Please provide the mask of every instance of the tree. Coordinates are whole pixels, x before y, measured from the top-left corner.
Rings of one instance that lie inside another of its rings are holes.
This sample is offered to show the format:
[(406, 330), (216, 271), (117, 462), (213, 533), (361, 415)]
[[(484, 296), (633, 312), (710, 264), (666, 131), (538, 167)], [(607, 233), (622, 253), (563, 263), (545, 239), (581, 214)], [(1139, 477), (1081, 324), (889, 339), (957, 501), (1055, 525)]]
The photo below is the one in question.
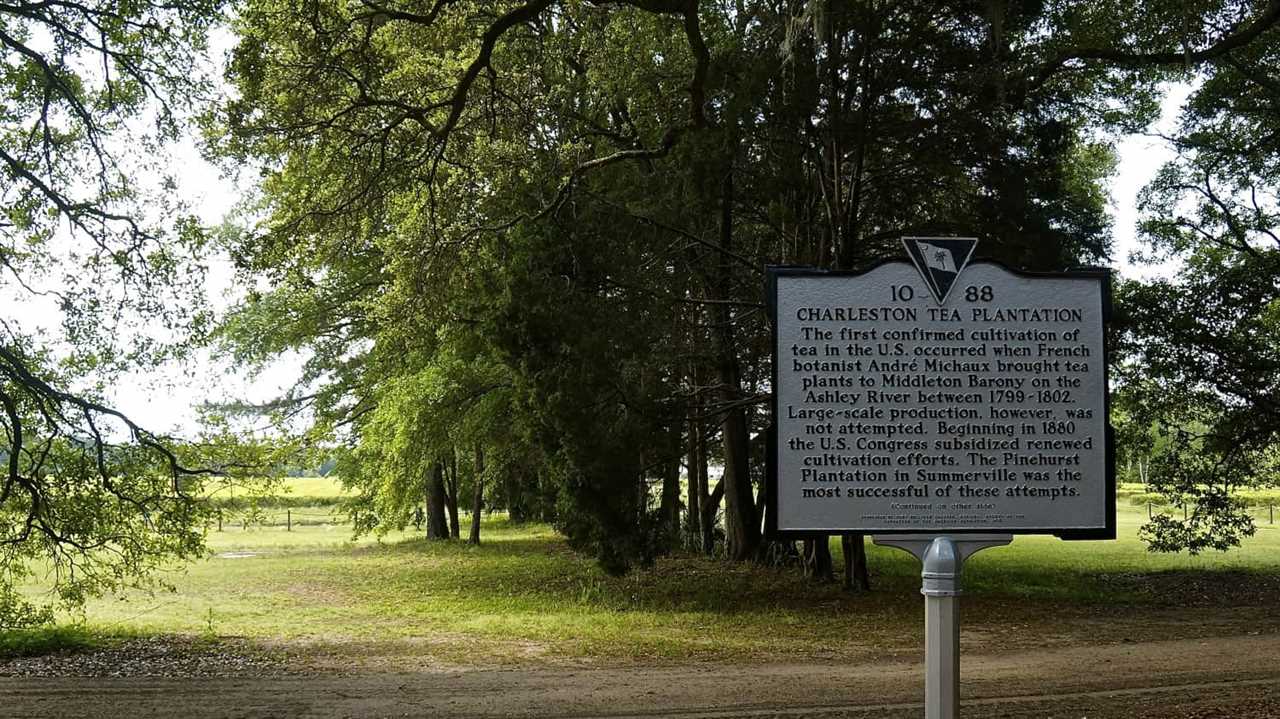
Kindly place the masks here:
[[(51, 618), (51, 604), (77, 605), (88, 596), (148, 582), (149, 571), (172, 560), (199, 556), (208, 511), (199, 494), (212, 447), (183, 444), (149, 430), (104, 403), (102, 385), (124, 369), (146, 367), (181, 350), (148, 330), (144, 317), (164, 330), (201, 329), (199, 253), (207, 238), (167, 192), (148, 193), (143, 178), (158, 169), (150, 159), (179, 129), (183, 110), (208, 88), (201, 70), (207, 30), (221, 15), (218, 1), (76, 3), (15, 1), (0, 5), (0, 259), (10, 314), (0, 319), (0, 424), (4, 430), (4, 478), (0, 493), (0, 629), (35, 623)], [(56, 598), (49, 603), (34, 603), (13, 589), (30, 571), (47, 568), (55, 579)], [(61, 328), (44, 331), (25, 322), (23, 310), (43, 303), (62, 312)]]
[[(651, 0), (405, 3), (250, 0), (237, 22), (240, 40), (228, 78), (240, 92), (215, 120), (218, 152), (232, 159), (279, 158), (264, 182), (267, 222), (236, 248), (247, 270), (268, 269), (279, 281), (265, 301), (282, 307), (252, 332), (321, 348), (331, 406), (375, 410), (378, 386), (431, 361), (436, 333), (473, 334), (513, 384), (512, 409), (540, 460), (527, 488), (557, 497), (555, 518), (573, 541), (619, 571), (666, 548), (672, 500), (670, 473), (682, 454), (713, 455), (725, 468), (716, 490), (697, 480), (698, 528), (707, 533), (722, 501), (726, 555), (736, 559), (760, 558), (769, 347), (761, 294), (764, 264), (852, 267), (897, 254), (901, 234), (982, 235), (984, 252), (1016, 266), (1042, 270), (1102, 260), (1110, 247), (1103, 184), (1114, 160), (1097, 133), (1140, 128), (1156, 116), (1159, 80), (1171, 75), (1170, 41), (1188, 63), (1206, 62), (1256, 42), (1274, 20), (1274, 10), (1211, 4), (1177, 12), (1162, 3), (1099, 6), (1095, 3), (838, 3), (821, 0), (730, 2)], [(336, 334), (288, 315), (294, 301), (305, 307), (357, 308)], [(361, 356), (361, 383), (338, 380), (355, 354)], [(350, 413), (354, 446), (367, 441), (362, 421)]]
[(1275, 486), (1280, 479), (1273, 449), (1280, 436), (1280, 197), (1276, 192), (1280, 179), (1280, 86), (1277, 82), (1280, 5), (1271, 2), (1251, 17), (1241, 8), (1229, 16), (1237, 30), (1212, 46), (1217, 50), (1191, 54), (1199, 84), (1183, 109), (1178, 131), (1172, 142), (1179, 153), (1144, 191), (1142, 231), (1152, 259), (1176, 260), (1180, 266), (1176, 276), (1123, 286), (1120, 296), (1124, 317), (1122, 378), (1136, 424), (1157, 427), (1160, 434), (1149, 473), (1151, 487), (1190, 511), (1187, 519), (1160, 515), (1142, 530), (1152, 549), (1198, 551), (1231, 548), (1255, 529), (1236, 491), (1242, 487)]
[(484, 506), (485, 468), (483, 450), (481, 444), (476, 444), (475, 450), (473, 502), (472, 507), (471, 521), (468, 539), (468, 544), (477, 545), (481, 544), (481, 523)]

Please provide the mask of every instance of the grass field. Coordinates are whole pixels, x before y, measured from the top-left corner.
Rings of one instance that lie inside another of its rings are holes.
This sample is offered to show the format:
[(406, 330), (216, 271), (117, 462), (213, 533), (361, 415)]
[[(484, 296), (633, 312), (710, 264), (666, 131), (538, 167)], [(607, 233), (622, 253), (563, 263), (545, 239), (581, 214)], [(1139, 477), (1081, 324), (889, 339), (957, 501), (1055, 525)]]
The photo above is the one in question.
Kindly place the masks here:
[[(506, 664), (532, 660), (617, 661), (841, 658), (917, 651), (921, 633), (918, 564), (904, 552), (872, 546), (869, 556), (875, 591), (857, 596), (801, 577), (795, 569), (734, 565), (687, 554), (665, 558), (656, 567), (616, 579), (602, 574), (592, 561), (571, 552), (548, 526), (511, 524), (495, 516), (484, 521), (482, 546), (427, 541), (404, 534), (352, 543), (349, 527), (335, 521), (244, 530), (234, 523), (208, 536), (212, 557), (168, 574), (174, 593), (134, 593), (92, 601), (78, 619), (81, 634), (95, 637), (160, 633), (247, 638), (351, 662)], [(1070, 543), (1051, 538), (1020, 537), (1009, 547), (984, 551), (966, 564), (965, 641), (1013, 643), (1096, 639), (1101, 625), (1115, 639), (1160, 636), (1163, 631), (1217, 632), (1232, 623), (1280, 622), (1270, 617), (1280, 585), (1280, 525), (1260, 523), (1258, 534), (1232, 553), (1197, 556), (1149, 554), (1135, 536), (1147, 509), (1121, 504), (1119, 541)]]
[[(1255, 515), (1270, 517), (1275, 508), (1280, 508), (1280, 488), (1269, 488), (1265, 489), (1241, 489), (1236, 491), (1236, 496), (1243, 500), (1246, 506), (1259, 510)], [(1144, 507), (1149, 503), (1156, 507), (1164, 506), (1166, 499), (1158, 494), (1148, 492), (1146, 486), (1138, 483), (1123, 483), (1118, 486), (1117, 496), (1120, 503)]]

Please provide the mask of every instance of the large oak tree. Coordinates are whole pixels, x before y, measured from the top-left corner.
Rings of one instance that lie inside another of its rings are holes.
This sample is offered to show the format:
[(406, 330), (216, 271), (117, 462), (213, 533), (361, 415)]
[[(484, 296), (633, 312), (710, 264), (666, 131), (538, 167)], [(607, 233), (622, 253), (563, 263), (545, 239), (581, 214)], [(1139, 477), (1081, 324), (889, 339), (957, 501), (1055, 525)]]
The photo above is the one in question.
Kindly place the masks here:
[[(203, 68), (207, 32), (222, 14), (218, 0), (160, 2), (0, 1), (0, 289), (5, 307), (0, 315), (0, 463), (0, 629), (46, 621), (57, 604), (77, 605), (90, 595), (148, 582), (149, 570), (173, 559), (197, 556), (202, 548), (205, 508), (196, 495), (204, 449), (171, 441), (107, 405), (105, 383), (174, 355), (176, 345), (164, 339), (170, 330), (184, 336), (200, 322), (200, 248), (206, 239), (161, 179), (158, 150), (177, 133), (184, 111), (209, 88)], [(30, 573), (47, 571), (53, 580), (54, 594), (33, 600), (15, 589)]]

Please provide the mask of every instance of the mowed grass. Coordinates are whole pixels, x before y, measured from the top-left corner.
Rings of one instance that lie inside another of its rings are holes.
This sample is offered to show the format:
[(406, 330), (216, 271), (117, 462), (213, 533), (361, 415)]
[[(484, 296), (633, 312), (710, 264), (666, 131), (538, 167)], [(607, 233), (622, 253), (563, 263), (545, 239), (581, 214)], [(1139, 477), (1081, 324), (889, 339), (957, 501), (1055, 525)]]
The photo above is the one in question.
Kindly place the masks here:
[[(624, 577), (606, 577), (590, 559), (572, 552), (550, 527), (490, 517), (483, 522), (483, 545), (425, 541), (412, 532), (351, 542), (349, 526), (329, 524), (241, 529), (234, 525), (208, 535), (212, 557), (168, 573), (174, 593), (134, 593), (92, 601), (78, 619), (82, 630), (103, 635), (168, 633), (247, 638), (324, 657), (340, 665), (387, 662), (395, 666), (520, 663), (530, 661), (843, 660), (917, 653), (922, 631), (918, 563), (898, 550), (871, 546), (869, 556), (875, 591), (857, 595), (805, 578), (793, 567), (769, 568), (678, 554)], [(1135, 537), (1146, 508), (1120, 507), (1120, 541), (1066, 542), (1050, 537), (1017, 537), (1012, 546), (984, 551), (966, 563), (965, 627), (970, 644), (1106, 641), (1184, 633), (1204, 635), (1267, 626), (1280, 585), (1280, 529), (1261, 520), (1258, 534), (1232, 553), (1195, 556), (1150, 554)]]
[(338, 480), (328, 477), (292, 477), (284, 480), (283, 485), (284, 493), (295, 496), (328, 498), (337, 499), (349, 496), (349, 492), (344, 489)]
[(352, 495), (335, 477), (290, 477), (276, 482), (261, 481), (244, 483), (230, 482), (216, 478), (209, 481), (205, 488), (205, 496), (225, 509), (240, 509), (255, 505), (263, 507), (329, 507)]

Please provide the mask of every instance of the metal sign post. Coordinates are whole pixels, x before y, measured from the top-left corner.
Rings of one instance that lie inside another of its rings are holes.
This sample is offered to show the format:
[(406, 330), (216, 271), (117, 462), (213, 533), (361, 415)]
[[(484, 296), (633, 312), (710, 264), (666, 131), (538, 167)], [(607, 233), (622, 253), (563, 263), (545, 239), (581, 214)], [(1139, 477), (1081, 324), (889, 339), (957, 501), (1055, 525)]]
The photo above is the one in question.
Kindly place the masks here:
[(926, 719), (957, 719), (959, 706), (960, 629), (959, 600), (963, 562), (971, 555), (985, 548), (1007, 545), (1012, 541), (1012, 535), (967, 535), (945, 536), (920, 534), (916, 535), (879, 535), (872, 538), (877, 545), (896, 547), (909, 552), (922, 562), (922, 593), (925, 597), (926, 707)]

